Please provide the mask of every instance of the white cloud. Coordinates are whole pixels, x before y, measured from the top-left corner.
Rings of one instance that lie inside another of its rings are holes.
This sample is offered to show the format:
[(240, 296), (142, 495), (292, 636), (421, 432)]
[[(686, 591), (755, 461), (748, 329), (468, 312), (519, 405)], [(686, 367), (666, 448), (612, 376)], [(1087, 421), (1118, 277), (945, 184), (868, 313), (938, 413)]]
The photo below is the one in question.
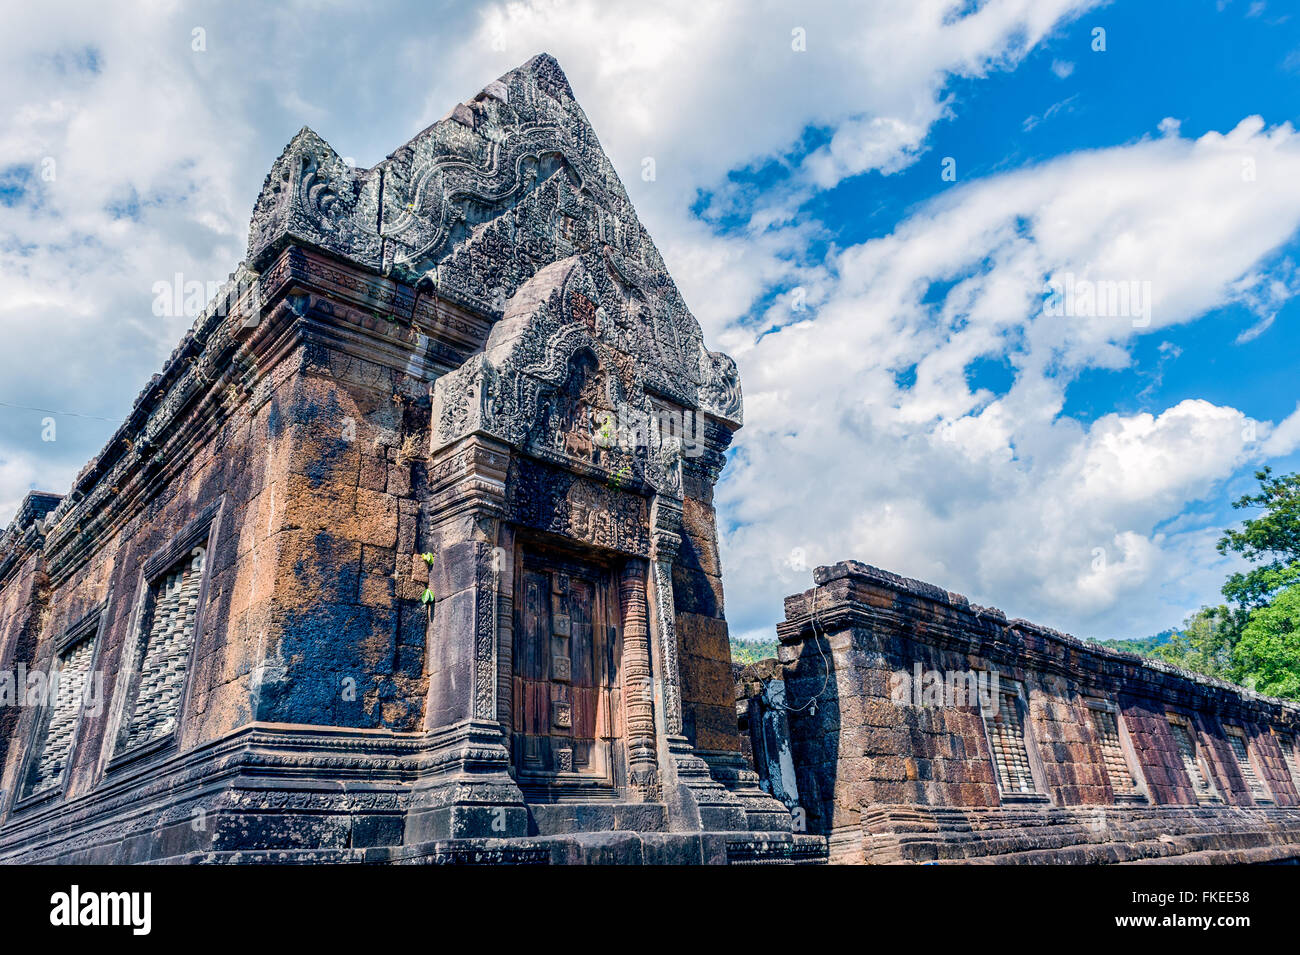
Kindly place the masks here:
[[(738, 351), (747, 398), (747, 421), (733, 471), (719, 493), (723, 511), (739, 525), (725, 540), (731, 607), (756, 607), (804, 582), (781, 563), (792, 547), (804, 548), (809, 564), (854, 557), (1003, 603), (1009, 611), (1088, 634), (1134, 636), (1161, 629), (1217, 590), (1224, 563), (1205, 542), (1209, 518), (1173, 531), (1169, 525), (1190, 503), (1207, 497), (1243, 466), (1292, 450), (1300, 441), (1295, 415), (1276, 427), (1203, 400), (1186, 400), (1157, 414), (1108, 414), (1087, 425), (1060, 414), (1072, 379), (1085, 368), (1126, 368), (1136, 337), (1191, 320), (1229, 301), (1275, 310), (1294, 290), (1261, 266), (1300, 226), (1300, 137), (1287, 124), (1270, 129), (1251, 116), (1227, 134), (1210, 133), (1194, 141), (1174, 135), (1071, 156), (956, 188), (917, 210), (890, 235), (839, 252), (814, 313)], [(1042, 310), (1043, 277), (1069, 272), (1080, 277), (1150, 282), (1153, 303), (1149, 326), (1127, 318), (1053, 317)], [(967, 375), (979, 360), (1005, 361), (1015, 376), (1003, 394), (972, 388)], [(1258, 175), (1253, 182), (1241, 176), (1241, 157), (1252, 156)], [(940, 296), (932, 283), (951, 283)]]
[[(661, 246), (670, 269), (711, 337), (750, 305), (767, 279), (779, 273), (796, 236), (766, 237), (765, 230), (785, 223), (799, 203), (813, 192), (869, 170), (895, 172), (917, 159), (930, 127), (953, 111), (944, 87), (953, 76), (977, 77), (1013, 67), (1055, 28), (1100, 0), (991, 0), (958, 17), (950, 0), (894, 0), (848, 8), (831, 0), (804, 3), (796, 10), (774, 0), (734, 0), (705, 4), (684, 0), (649, 5), (577, 0), (565, 3), (535, 1), (491, 7), (472, 40), (453, 49), (445, 68), (472, 81), (483, 73), (486, 48), (492, 72), (501, 72), (542, 48), (559, 58), (617, 169), (635, 172), (644, 156), (655, 157), (658, 177), (651, 184), (629, 175), (624, 180), (643, 220)], [(742, 251), (736, 239), (720, 239), (686, 213), (702, 190), (718, 189), (715, 205), (730, 203), (725, 177), (733, 170), (775, 159), (787, 163), (790, 181), (752, 205), (753, 196), (742, 203), (752, 218)], [(810, 128), (828, 130), (830, 141), (803, 155), (802, 138)], [(440, 117), (448, 107), (444, 97), (427, 102), (426, 119)], [(806, 50), (797, 51), (791, 34), (802, 29)], [(721, 250), (699, 254), (709, 244)]]

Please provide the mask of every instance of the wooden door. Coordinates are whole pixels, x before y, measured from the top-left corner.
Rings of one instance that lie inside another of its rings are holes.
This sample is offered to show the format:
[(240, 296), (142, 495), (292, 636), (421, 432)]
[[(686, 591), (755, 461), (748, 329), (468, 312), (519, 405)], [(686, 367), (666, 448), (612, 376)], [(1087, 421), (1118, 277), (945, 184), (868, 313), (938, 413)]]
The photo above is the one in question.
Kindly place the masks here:
[(606, 569), (566, 559), (552, 559), (526, 553), (518, 565), (513, 686), (513, 748), (518, 781), (533, 798), (579, 796), (594, 789), (613, 788), (613, 743), (622, 721), (615, 718), (619, 634), (615, 622), (616, 595), (611, 574)]

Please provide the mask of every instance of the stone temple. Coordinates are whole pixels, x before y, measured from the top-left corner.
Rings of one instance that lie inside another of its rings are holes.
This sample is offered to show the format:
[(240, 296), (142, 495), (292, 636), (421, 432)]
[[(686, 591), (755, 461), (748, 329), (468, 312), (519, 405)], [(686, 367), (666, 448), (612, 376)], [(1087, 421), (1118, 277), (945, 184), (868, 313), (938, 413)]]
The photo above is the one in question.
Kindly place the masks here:
[[(57, 694), (43, 706), (5, 707), (1, 859), (79, 861), (710, 861), (817, 856), (793, 835), (789, 810), (765, 791), (741, 755), (711, 494), (743, 410), (735, 363), (709, 349), (556, 62), (544, 54), (503, 76), (369, 170), (352, 169), (316, 134), (303, 128), (273, 165), (253, 209), (247, 257), (137, 401), (130, 417), (62, 499), (34, 493), (0, 542), (0, 667), (61, 672)], [(82, 705), (98, 688), (102, 706)]]
[[(1300, 857), (1299, 709), (1081, 644), (932, 588), (853, 563), (818, 569), (816, 589), (788, 600), (781, 660), (736, 675), (731, 664), (712, 496), (743, 409), (735, 362), (709, 349), (555, 60), (542, 54), (489, 85), (371, 169), (353, 169), (307, 128), (275, 160), (253, 210), (247, 256), (67, 495), (30, 493), (0, 540), (0, 862), (736, 863), (846, 861), (1125, 861), (1149, 857), (1271, 862)], [(990, 701), (939, 703), (893, 692), (891, 676), (925, 668), (1003, 673)]]

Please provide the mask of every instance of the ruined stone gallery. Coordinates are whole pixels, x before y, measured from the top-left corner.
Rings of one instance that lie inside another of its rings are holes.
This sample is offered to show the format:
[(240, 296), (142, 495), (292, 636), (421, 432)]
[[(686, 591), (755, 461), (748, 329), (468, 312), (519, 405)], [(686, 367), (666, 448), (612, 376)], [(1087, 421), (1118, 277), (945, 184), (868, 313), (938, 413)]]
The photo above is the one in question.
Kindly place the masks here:
[[(712, 496), (743, 409), (735, 362), (709, 349), (556, 62), (543, 54), (495, 81), (371, 169), (354, 169), (307, 128), (275, 160), (253, 210), (247, 256), (67, 495), (31, 493), (0, 538), (0, 672), (38, 674), (50, 684), (37, 700), (1, 707), (0, 862), (748, 863), (769, 862), (1272, 860), (1300, 858), (1296, 707), (1098, 649), (854, 562), (818, 571), (815, 589), (788, 599), (780, 657), (739, 676), (732, 671)], [(961, 701), (899, 697), (890, 683), (915, 670), (996, 672), (996, 691)]]

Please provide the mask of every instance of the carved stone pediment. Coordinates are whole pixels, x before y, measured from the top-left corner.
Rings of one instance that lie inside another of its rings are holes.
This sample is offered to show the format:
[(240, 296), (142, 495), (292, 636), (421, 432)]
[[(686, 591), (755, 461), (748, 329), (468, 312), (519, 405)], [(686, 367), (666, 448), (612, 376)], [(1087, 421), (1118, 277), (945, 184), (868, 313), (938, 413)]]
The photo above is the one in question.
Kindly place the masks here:
[(249, 261), (257, 267), (291, 240), (317, 247), (479, 313), (496, 318), (540, 272), (575, 255), (583, 260), (591, 284), (592, 319), (602, 339), (637, 361), (647, 389), (681, 406), (703, 411), (735, 427), (741, 424), (740, 386), (733, 361), (705, 348), (699, 324), (687, 307), (555, 60), (544, 53), (500, 78), (369, 170), (351, 167), (315, 133), (304, 127), (275, 163), (259, 197), (250, 227)]
[(348, 258), (377, 271), (382, 266), (381, 241), (377, 228), (380, 177), (375, 170), (359, 170), (347, 164), (319, 135), (304, 126), (272, 166), (255, 205), (250, 223), (250, 262), (255, 256), (263, 261), (293, 240)]
[(598, 289), (579, 255), (544, 268), (512, 298), (501, 321), (494, 327), (483, 352), (437, 382), (434, 389), (431, 449), (435, 454), (470, 434), (482, 433), (541, 460), (595, 474), (614, 486), (645, 485), (661, 494), (681, 495), (680, 440), (647, 427), (638, 432), (627, 424), (651, 421), (656, 412), (638, 363), (616, 347), (619, 330), (601, 311)]

